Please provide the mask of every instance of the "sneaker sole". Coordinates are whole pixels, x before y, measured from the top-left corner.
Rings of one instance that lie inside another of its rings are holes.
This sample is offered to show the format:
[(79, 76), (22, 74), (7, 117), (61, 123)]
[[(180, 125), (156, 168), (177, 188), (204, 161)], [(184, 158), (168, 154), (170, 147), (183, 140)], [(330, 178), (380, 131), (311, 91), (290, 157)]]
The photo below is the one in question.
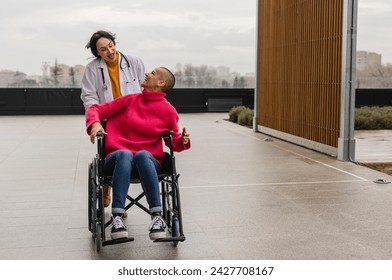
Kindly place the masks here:
[(111, 233), (111, 239), (113, 240), (117, 239), (121, 239), (128, 238), (128, 232), (126, 231), (123, 231), (119, 232)]
[(157, 232), (151, 233), (149, 234), (150, 240), (153, 240), (165, 238), (167, 237), (166, 232), (166, 231), (162, 232)]

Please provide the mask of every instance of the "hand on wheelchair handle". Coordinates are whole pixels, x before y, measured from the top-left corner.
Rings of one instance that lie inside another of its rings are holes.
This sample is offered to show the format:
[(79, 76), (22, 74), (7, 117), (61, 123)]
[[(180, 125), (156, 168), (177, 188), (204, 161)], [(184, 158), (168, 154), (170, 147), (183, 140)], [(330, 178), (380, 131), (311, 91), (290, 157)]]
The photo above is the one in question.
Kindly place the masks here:
[(90, 134), (90, 140), (93, 145), (95, 142), (95, 137), (96, 137), (98, 133), (103, 133), (101, 134), (107, 135), (107, 134), (102, 126), (100, 122), (96, 122), (92, 124)]

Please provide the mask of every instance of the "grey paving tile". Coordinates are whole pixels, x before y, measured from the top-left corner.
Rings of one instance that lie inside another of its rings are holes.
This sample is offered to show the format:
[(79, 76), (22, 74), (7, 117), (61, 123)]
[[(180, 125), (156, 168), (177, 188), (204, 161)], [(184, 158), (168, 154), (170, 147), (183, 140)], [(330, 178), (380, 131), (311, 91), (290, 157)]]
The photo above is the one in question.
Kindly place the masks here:
[[(181, 126), (186, 126), (191, 134), (192, 150), (177, 154), (177, 167), (180, 174), (181, 199), (186, 240), (175, 247), (168, 243), (153, 243), (148, 237), (149, 216), (140, 210), (132, 208), (126, 221), (130, 235), (136, 237), (134, 242), (104, 247), (98, 254), (87, 226), (87, 167), (96, 153), (96, 146), (91, 144), (85, 131), (83, 116), (0, 116), (0, 191), (0, 259), (39, 259), (89, 260), (122, 259), (156, 260), (272, 259), (392, 259), (392, 243), (389, 237), (391, 230), (391, 212), (392, 185), (378, 185), (372, 181), (381, 176), (392, 179), (388, 176), (353, 163), (341, 162), (331, 157), (276, 139), (264, 141), (270, 137), (225, 121), (226, 114), (181, 114)], [(379, 137), (389, 138), (388, 132), (366, 134), (361, 132), (357, 144), (359, 158), (366, 159), (388, 157), (389, 141), (379, 141)], [(130, 190), (131, 195), (140, 192), (140, 186), (132, 186)], [(375, 147), (374, 142), (387, 144)], [(106, 213), (107, 220), (110, 215), (109, 207)]]

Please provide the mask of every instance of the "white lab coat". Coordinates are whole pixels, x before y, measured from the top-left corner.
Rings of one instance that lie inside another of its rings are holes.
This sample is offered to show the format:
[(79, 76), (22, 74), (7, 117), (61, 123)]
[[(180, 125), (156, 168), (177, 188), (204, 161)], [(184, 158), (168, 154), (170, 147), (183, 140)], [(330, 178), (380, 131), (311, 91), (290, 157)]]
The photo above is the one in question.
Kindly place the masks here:
[[(93, 104), (107, 102), (113, 100), (112, 88), (108, 71), (107, 66), (104, 60), (100, 58), (95, 58), (94, 60), (87, 64), (84, 75), (82, 79), (81, 90), (81, 98), (86, 109)], [(138, 93), (142, 91), (141, 86), (140, 86), (145, 76), (145, 68), (144, 64), (140, 58), (130, 55), (124, 55), (120, 53), (119, 62), (119, 66), (120, 70), (119, 74), (121, 95), (124, 95), (134, 93)], [(127, 59), (129, 63), (129, 68), (128, 66)]]

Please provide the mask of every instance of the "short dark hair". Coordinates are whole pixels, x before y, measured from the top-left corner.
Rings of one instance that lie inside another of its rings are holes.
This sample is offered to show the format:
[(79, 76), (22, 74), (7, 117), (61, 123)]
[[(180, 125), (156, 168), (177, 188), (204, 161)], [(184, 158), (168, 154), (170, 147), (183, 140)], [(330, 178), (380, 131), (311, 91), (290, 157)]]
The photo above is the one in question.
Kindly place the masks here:
[(165, 70), (165, 72), (164, 77), (161, 77), (166, 83), (165, 87), (163, 88), (163, 92), (167, 92), (171, 90), (174, 87), (175, 83), (175, 77), (174, 75), (168, 68), (164, 67), (160, 67), (161, 69)]
[(110, 32), (99, 30), (92, 35), (89, 41), (86, 45), (87, 50), (89, 48), (90, 48), (93, 55), (98, 58), (99, 57), (98, 50), (96, 44), (99, 39), (103, 37), (104, 38), (106, 38), (112, 41), (114, 45), (116, 45), (115, 40), (115, 34), (114, 34)]

